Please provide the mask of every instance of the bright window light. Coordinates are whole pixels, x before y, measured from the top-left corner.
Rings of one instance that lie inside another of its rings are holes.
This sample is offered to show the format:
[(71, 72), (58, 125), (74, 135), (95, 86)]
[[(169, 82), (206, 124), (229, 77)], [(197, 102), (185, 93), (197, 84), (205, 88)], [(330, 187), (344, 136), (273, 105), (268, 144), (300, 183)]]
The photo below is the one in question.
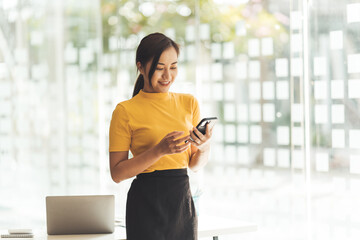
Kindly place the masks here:
[(299, 150), (295, 150), (294, 149), (292, 158), (293, 160), (293, 167), (297, 169), (303, 169), (304, 167), (304, 156), (303, 151)]
[(190, 44), (186, 46), (186, 56), (188, 61), (191, 61), (195, 59), (196, 54), (196, 50), (195, 45), (191, 44)]
[(155, 12), (155, 7), (153, 3), (149, 2), (145, 2), (141, 4), (140, 4), (139, 8), (140, 12), (142, 12), (143, 15), (148, 17), (154, 14)]
[(344, 129), (332, 129), (332, 147), (335, 148), (344, 148), (345, 146), (345, 133)]
[(241, 62), (236, 62), (236, 68), (235, 70), (237, 74), (235, 75), (240, 79), (246, 79), (247, 77), (247, 62), (245, 61), (239, 61)]
[(266, 103), (268, 104), (263, 104), (263, 120), (266, 122), (273, 122), (275, 119), (275, 105), (271, 103)]
[(303, 66), (302, 59), (300, 58), (293, 58), (291, 61), (291, 75), (294, 76), (301, 76), (302, 74)]
[(252, 125), (250, 128), (250, 139), (251, 143), (256, 144), (258, 144), (262, 142), (262, 131), (261, 126), (257, 125)]
[(353, 80), (348, 80), (348, 97), (351, 98), (360, 98), (360, 79), (351, 79)]
[(250, 90), (249, 88), (250, 92), (250, 99), (255, 100), (259, 100), (261, 96), (260, 82), (252, 82), (249, 84)]
[(290, 14), (290, 20), (291, 28), (294, 29), (300, 29), (302, 26), (302, 16), (301, 12), (297, 11), (292, 11)]
[(245, 104), (239, 104), (237, 107), (237, 118), (239, 122), (247, 122), (248, 120), (248, 106)]
[(288, 81), (277, 81), (276, 86), (277, 84), (277, 88), (276, 93), (277, 99), (281, 100), (285, 100), (289, 99), (289, 85)]
[(328, 114), (327, 105), (322, 105), (319, 104), (315, 105), (315, 112), (314, 110), (315, 116), (315, 123), (320, 124), (324, 124), (328, 122)]
[(201, 24), (200, 27), (200, 39), (203, 40), (208, 40), (210, 37), (210, 28), (209, 24)]
[(292, 141), (293, 145), (300, 146), (302, 146), (304, 142), (304, 140), (303, 129), (300, 127), (293, 127), (292, 130)]
[(228, 82), (224, 84), (225, 88), (225, 100), (232, 100), (232, 102), (235, 98), (235, 92), (236, 90), (234, 84), (235, 86), (234, 82)]
[(235, 104), (233, 103), (226, 103), (224, 107), (224, 114), (225, 120), (229, 122), (232, 122), (236, 121), (236, 117), (235, 112), (236, 114), (235, 108)]
[(317, 76), (322, 76), (326, 74), (326, 66), (327, 66), (326, 62), (326, 58), (324, 57), (315, 57), (314, 60), (314, 75)]
[(271, 148), (265, 148), (264, 151), (264, 161), (263, 159), (264, 163), (264, 166), (274, 167), (276, 164), (276, 153), (275, 149)]
[(261, 120), (261, 105), (259, 104), (251, 104), (250, 107), (250, 120), (253, 122), (260, 122)]
[(237, 147), (232, 145), (228, 145), (226, 146), (225, 147), (225, 161), (229, 163), (233, 163), (237, 162), (236, 148)]
[(280, 126), (278, 127), (277, 128), (277, 143), (280, 145), (289, 145), (289, 127), (285, 126)]
[(332, 123), (338, 123), (336, 124), (343, 123), (344, 123), (345, 114), (344, 105), (336, 104), (335, 104), (331, 106), (332, 111), (332, 115), (331, 113), (332, 119)]
[(360, 61), (360, 54), (351, 54), (353, 55), (348, 55), (347, 61), (348, 60), (347, 64), (348, 68), (348, 73), (360, 73), (360, 69), (359, 65)]
[(278, 149), (277, 153), (278, 159), (277, 158), (278, 162), (278, 167), (285, 168), (289, 168), (290, 166), (290, 153), (288, 149)]
[(273, 100), (274, 98), (275, 91), (274, 88), (274, 82), (272, 81), (264, 81), (263, 84), (263, 99), (268, 100)]
[(360, 130), (356, 129), (350, 129), (349, 132), (349, 147), (352, 148), (360, 149)]
[(302, 122), (303, 120), (303, 106), (300, 104), (293, 104), (292, 107), (291, 111), (292, 115), (292, 121), (295, 122)]
[(262, 40), (261, 38), (261, 43), (262, 55), (265, 56), (269, 56), (273, 55), (274, 51), (273, 46), (273, 39), (271, 38), (263, 38)]
[(330, 34), (330, 43), (331, 49), (335, 50), (342, 49), (343, 47), (343, 31), (331, 31)]
[(353, 4), (349, 4), (346, 6), (347, 12), (347, 22), (350, 23), (360, 22), (360, 3), (351, 3)]
[(260, 62), (258, 61), (250, 61), (249, 64), (249, 77), (252, 79), (258, 79), (260, 76)]
[(211, 58), (214, 59), (221, 59), (222, 54), (221, 53), (221, 44), (217, 43), (212, 43), (211, 46)]
[(237, 141), (240, 143), (247, 143), (248, 141), (248, 129), (247, 125), (238, 125), (237, 128)]
[(344, 81), (342, 80), (332, 80), (331, 83), (331, 97), (334, 99), (343, 99), (344, 97)]
[(316, 155), (316, 170), (320, 172), (328, 172), (329, 170), (329, 158), (328, 153), (321, 152), (317, 152)]
[(223, 84), (219, 83), (217, 83), (212, 85), (213, 99), (220, 101), (223, 100)]
[(314, 97), (317, 99), (326, 99), (327, 97), (327, 82), (325, 81), (315, 81), (314, 84)]
[(360, 155), (352, 155), (354, 154), (350, 155), (350, 173), (359, 174), (360, 174)]
[(230, 59), (234, 58), (235, 52), (234, 45), (235, 44), (231, 42), (227, 42), (223, 44), (223, 58), (226, 59)]
[(291, 50), (293, 53), (297, 53), (302, 51), (302, 36), (298, 33), (294, 34), (292, 34), (291, 37)]
[(276, 76), (279, 77), (288, 77), (288, 59), (284, 58), (278, 58), (280, 59), (276, 59), (275, 63), (276, 69), (275, 68)]
[(211, 66), (211, 72), (212, 80), (217, 81), (219, 81), (223, 79), (223, 65), (220, 63), (213, 63)]
[(238, 162), (241, 164), (247, 165), (250, 161), (249, 160), (250, 155), (249, 154), (249, 148), (244, 146), (240, 146), (237, 148), (238, 156)]
[(248, 42), (248, 53), (250, 57), (258, 57), (260, 54), (260, 43), (259, 39), (250, 39)]

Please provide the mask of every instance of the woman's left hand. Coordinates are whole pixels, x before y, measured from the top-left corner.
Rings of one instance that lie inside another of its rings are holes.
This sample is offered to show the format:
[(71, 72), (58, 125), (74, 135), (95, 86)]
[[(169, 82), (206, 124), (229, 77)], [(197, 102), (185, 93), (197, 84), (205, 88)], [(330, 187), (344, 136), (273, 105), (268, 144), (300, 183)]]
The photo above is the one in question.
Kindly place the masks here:
[[(193, 140), (190, 139), (192, 145), (196, 146), (199, 150), (203, 152), (206, 151), (210, 148), (210, 139), (212, 135), (212, 131), (214, 126), (210, 129), (209, 124), (206, 124), (206, 134), (204, 135), (195, 127), (194, 126), (192, 132), (190, 129), (190, 136)], [(195, 131), (196, 135), (194, 133)]]

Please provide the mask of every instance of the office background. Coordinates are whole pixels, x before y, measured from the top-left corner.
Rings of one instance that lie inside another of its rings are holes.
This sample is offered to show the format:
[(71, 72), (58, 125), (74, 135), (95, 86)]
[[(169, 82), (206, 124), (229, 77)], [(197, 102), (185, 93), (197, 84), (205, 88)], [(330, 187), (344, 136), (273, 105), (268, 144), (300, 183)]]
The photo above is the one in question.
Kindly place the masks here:
[(117, 103), (130, 98), (136, 77), (135, 50), (141, 38), (147, 34), (156, 31), (163, 32), (180, 43), (179, 74), (170, 91), (191, 93), (197, 97), (201, 105), (201, 116), (216, 116), (220, 119), (213, 133), (211, 160), (204, 170), (191, 176), (192, 188), (199, 214), (226, 216), (257, 223), (260, 229), (255, 233), (229, 236), (223, 239), (358, 239), (360, 235), (360, 124), (359, 118), (360, 82), (360, 0), (289, 0), (184, 0), (152, 1), (138, 0), (58, 1), (36, 0), (1, 0), (0, 5), (0, 227), (36, 227), (45, 225), (45, 195), (116, 194), (118, 218), (124, 216), (126, 195), (130, 179), (117, 185), (111, 181), (108, 164), (108, 130), (111, 114)]

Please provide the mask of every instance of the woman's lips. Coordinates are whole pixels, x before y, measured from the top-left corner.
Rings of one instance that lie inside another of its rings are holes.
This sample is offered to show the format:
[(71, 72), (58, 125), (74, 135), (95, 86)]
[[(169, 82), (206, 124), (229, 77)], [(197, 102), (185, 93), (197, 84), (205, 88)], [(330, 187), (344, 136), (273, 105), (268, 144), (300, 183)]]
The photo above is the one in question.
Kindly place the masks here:
[(168, 86), (170, 83), (170, 81), (163, 81), (165, 82), (160, 82), (159, 81), (160, 85), (164, 86)]

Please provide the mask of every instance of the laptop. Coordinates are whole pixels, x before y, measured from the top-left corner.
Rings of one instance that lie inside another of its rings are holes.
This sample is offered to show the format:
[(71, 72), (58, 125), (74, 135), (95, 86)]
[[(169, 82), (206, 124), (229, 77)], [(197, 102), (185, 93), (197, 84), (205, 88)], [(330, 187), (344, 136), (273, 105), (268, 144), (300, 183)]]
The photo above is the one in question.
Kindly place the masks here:
[(46, 199), (47, 233), (50, 235), (79, 234), (89, 234), (110, 233), (114, 233), (114, 195), (93, 195), (89, 196), (47, 196)]

